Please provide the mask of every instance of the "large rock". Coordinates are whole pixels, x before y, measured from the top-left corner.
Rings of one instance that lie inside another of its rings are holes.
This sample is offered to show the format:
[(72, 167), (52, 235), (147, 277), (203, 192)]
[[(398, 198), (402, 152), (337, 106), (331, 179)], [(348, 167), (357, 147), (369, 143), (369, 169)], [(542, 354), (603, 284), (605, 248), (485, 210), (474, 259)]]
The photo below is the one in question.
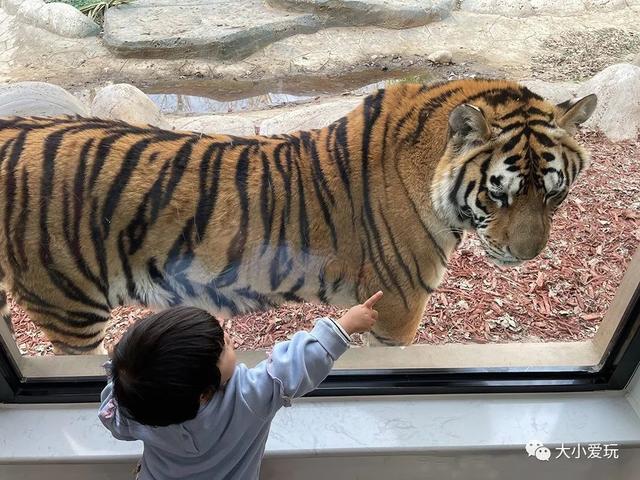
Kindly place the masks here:
[(452, 61), (452, 53), (447, 50), (441, 50), (432, 53), (428, 56), (428, 60), (434, 63), (439, 64), (450, 64)]
[(192, 0), (185, 2), (178, 0), (138, 0), (132, 3), (107, 10), (104, 23), (104, 42), (122, 56), (177, 58), (204, 56), (219, 59), (241, 59), (271, 43), (295, 34), (315, 32), (324, 26), (323, 21), (315, 15), (280, 12), (266, 6), (262, 0)]
[(72, 6), (64, 3), (53, 3), (46, 4), (42, 11), (41, 23), (35, 25), (64, 37), (75, 38), (81, 38), (96, 35), (100, 32), (100, 27), (92, 20)]
[(225, 134), (241, 136), (249, 136), (259, 133), (259, 120), (249, 117), (245, 114), (219, 114), (215, 115), (204, 115), (188, 117), (182, 117), (168, 120), (172, 128), (176, 130), (191, 131), (208, 134)]
[(46, 3), (42, 0), (3, 0), (3, 5), (8, 12), (15, 15), (23, 22), (48, 31), (61, 36), (71, 38), (81, 38), (98, 34), (101, 28), (98, 25), (71, 5), (57, 2), (53, 3)]
[(87, 116), (89, 112), (87, 107), (65, 90), (58, 86), (42, 82), (21, 82), (0, 86), (0, 116), (42, 116), (75, 115)]
[(169, 125), (163, 119), (159, 109), (147, 95), (133, 85), (125, 84), (115, 84), (103, 88), (96, 93), (91, 106), (91, 115), (101, 118), (120, 120), (133, 124), (140, 125), (152, 125), (162, 127), (166, 127)]
[(515, 17), (522, 17), (538, 15), (565, 16), (582, 14), (599, 11), (611, 11), (627, 7), (636, 4), (640, 4), (640, 0), (565, 0), (561, 1), (553, 0), (462, 0), (460, 4), (460, 10), (478, 13), (491, 14)]
[(553, 103), (560, 103), (574, 97), (580, 85), (570, 82), (548, 82), (537, 79), (530, 80), (523, 80), (519, 82), (533, 92), (539, 95)]
[(268, 3), (274, 6), (295, 11), (312, 12), (321, 15), (327, 15), (333, 24), (348, 26), (357, 26), (374, 25), (389, 28), (405, 28), (421, 26), (447, 17), (456, 4), (456, 0), (316, 0), (267, 0)]
[(591, 118), (586, 122), (585, 126), (602, 130), (607, 137), (614, 141), (635, 140), (640, 132), (640, 67), (629, 64), (617, 64), (607, 68), (583, 84), (577, 93), (579, 97), (593, 93), (598, 96), (598, 106)]
[(25, 0), (1, 0), (0, 5), (5, 9), (7, 13), (14, 15), (18, 12), (17, 11), (21, 4), (25, 2)]
[(104, 36), (105, 43), (121, 56), (175, 58), (204, 57), (225, 60), (243, 58), (272, 43), (297, 34), (313, 33), (325, 27), (376, 25), (391, 28), (406, 28), (426, 24), (446, 17), (456, 4), (455, 0), (270, 0), (191, 0), (187, 2), (180, 0), (137, 0), (129, 4), (109, 9), (105, 15)]
[(260, 125), (260, 134), (269, 135), (285, 133), (300, 130), (307, 130), (325, 127), (334, 121), (345, 115), (362, 102), (362, 98), (352, 98), (341, 100), (314, 105), (300, 107), (293, 110), (285, 112), (263, 121)]
[(319, 104), (293, 106), (280, 109), (253, 111), (238, 113), (177, 117), (167, 119), (173, 129), (193, 131), (211, 134), (230, 134), (244, 136), (257, 134), (266, 135), (273, 135), (302, 130), (309, 130), (324, 127), (348, 113), (361, 103), (363, 99), (355, 97), (329, 101)]

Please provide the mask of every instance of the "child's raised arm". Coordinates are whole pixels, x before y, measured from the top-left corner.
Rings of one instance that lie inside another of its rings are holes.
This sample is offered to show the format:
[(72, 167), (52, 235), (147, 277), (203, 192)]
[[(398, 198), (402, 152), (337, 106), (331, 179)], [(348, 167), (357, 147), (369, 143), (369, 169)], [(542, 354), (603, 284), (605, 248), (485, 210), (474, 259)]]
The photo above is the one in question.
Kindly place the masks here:
[(378, 292), (363, 304), (353, 307), (336, 322), (328, 318), (320, 318), (311, 332), (298, 332), (288, 341), (276, 344), (269, 358), (252, 369), (240, 365), (236, 373), (239, 392), (247, 406), (257, 415), (266, 418), (273, 414), (282, 406), (288, 406), (292, 398), (300, 397), (317, 387), (330, 372), (334, 362), (346, 351), (349, 345), (349, 334), (369, 331), (377, 318), (377, 312), (372, 308), (383, 294)]

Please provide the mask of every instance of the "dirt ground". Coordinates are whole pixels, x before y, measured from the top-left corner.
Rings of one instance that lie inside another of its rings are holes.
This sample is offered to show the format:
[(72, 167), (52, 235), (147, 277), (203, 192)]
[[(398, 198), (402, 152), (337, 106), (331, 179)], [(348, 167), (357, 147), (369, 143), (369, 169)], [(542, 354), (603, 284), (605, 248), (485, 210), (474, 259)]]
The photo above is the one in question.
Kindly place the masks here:
[[(345, 79), (367, 76), (366, 84), (393, 73), (400, 75), (429, 73), (446, 78), (449, 69), (455, 74), (467, 69), (484, 74), (521, 79), (534, 77), (558, 80), (575, 80), (615, 63), (631, 61), (640, 49), (638, 41), (640, 9), (630, 8), (612, 12), (595, 12), (577, 17), (556, 17), (550, 16), (515, 18), (458, 11), (441, 22), (404, 30), (391, 30), (374, 27), (325, 29), (310, 35), (298, 35), (276, 42), (240, 61), (224, 62), (203, 58), (166, 60), (151, 58), (118, 58), (106, 47), (99, 36), (80, 39), (66, 39), (23, 24), (0, 9), (0, 82), (33, 80), (54, 83), (76, 93), (101, 87), (108, 83), (131, 83), (149, 93), (178, 93), (194, 95), (250, 95), (280, 90), (290, 92), (329, 89), (335, 91)], [(430, 54), (447, 49), (452, 55), (454, 67), (432, 63), (427, 58)]]
[[(592, 152), (593, 161), (556, 215), (548, 247), (537, 259), (516, 268), (502, 268), (489, 263), (474, 237), (470, 236), (453, 256), (447, 276), (428, 304), (416, 340), (421, 344), (578, 341), (594, 335), (613, 298), (631, 258), (640, 245), (640, 142), (612, 144), (599, 133), (583, 132), (580, 138)], [(297, 330), (309, 328), (317, 316), (341, 314), (335, 308), (309, 304), (290, 304), (268, 312), (243, 316), (226, 323), (240, 349), (267, 348), (275, 342), (286, 339)], [(28, 355), (52, 354), (51, 345), (18, 307), (12, 304), (13, 319), (20, 351)], [(142, 309), (126, 307), (115, 310), (107, 337), (107, 346), (117, 340), (128, 325), (146, 313)]]
[(640, 33), (617, 28), (608, 27), (585, 32), (577, 31), (569, 31), (547, 37), (541, 44), (541, 51), (532, 57), (532, 66), (533, 76), (545, 80), (556, 81), (560, 80), (567, 81), (585, 80), (611, 65), (631, 60), (640, 50)]

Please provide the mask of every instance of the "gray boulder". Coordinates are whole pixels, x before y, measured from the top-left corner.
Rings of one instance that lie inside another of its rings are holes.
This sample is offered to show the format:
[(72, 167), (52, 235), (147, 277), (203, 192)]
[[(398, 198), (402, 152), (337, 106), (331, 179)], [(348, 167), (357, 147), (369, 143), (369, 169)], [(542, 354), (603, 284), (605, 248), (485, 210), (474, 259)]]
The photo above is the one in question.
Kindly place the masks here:
[(113, 84), (101, 89), (96, 93), (91, 106), (91, 115), (101, 118), (119, 120), (138, 125), (152, 125), (162, 127), (168, 127), (167, 123), (163, 119), (158, 106), (145, 94), (140, 90), (134, 86), (129, 84)]
[(8, 13), (16, 15), (22, 22), (51, 32), (64, 37), (73, 38), (81, 38), (96, 35), (100, 32), (100, 27), (94, 22), (71, 5), (59, 2), (51, 3), (46, 3), (42, 0), (3, 0), (2, 4)]
[(27, 81), (0, 86), (0, 116), (43, 116), (76, 115), (88, 116), (89, 112), (86, 106), (68, 92), (59, 86), (42, 82), (35, 82)]
[(588, 127), (600, 129), (612, 141), (636, 140), (640, 131), (640, 66), (628, 64), (617, 64), (609, 67), (597, 74), (581, 86), (577, 93), (579, 97), (593, 93), (598, 96), (598, 106), (591, 118), (584, 125)]

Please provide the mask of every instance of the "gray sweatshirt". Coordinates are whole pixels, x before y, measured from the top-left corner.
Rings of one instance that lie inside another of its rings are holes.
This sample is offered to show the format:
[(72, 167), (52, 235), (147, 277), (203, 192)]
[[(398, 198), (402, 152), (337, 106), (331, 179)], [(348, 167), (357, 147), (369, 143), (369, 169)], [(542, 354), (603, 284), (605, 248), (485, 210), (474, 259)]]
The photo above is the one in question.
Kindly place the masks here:
[(140, 424), (121, 414), (113, 397), (111, 381), (102, 392), (99, 418), (115, 438), (122, 440), (141, 440), (144, 444), (140, 475), (141, 480), (187, 479), (200, 480), (248, 480), (257, 479), (272, 419), (281, 406), (290, 406), (291, 399), (302, 396), (317, 387), (328, 375), (335, 360), (347, 350), (349, 339), (344, 330), (330, 319), (321, 318), (310, 333), (298, 332), (288, 341), (276, 344), (267, 360), (250, 369), (243, 364), (238, 364), (231, 378), (224, 388), (215, 393), (210, 401), (201, 407), (196, 417), (183, 423), (160, 427), (152, 427)]

